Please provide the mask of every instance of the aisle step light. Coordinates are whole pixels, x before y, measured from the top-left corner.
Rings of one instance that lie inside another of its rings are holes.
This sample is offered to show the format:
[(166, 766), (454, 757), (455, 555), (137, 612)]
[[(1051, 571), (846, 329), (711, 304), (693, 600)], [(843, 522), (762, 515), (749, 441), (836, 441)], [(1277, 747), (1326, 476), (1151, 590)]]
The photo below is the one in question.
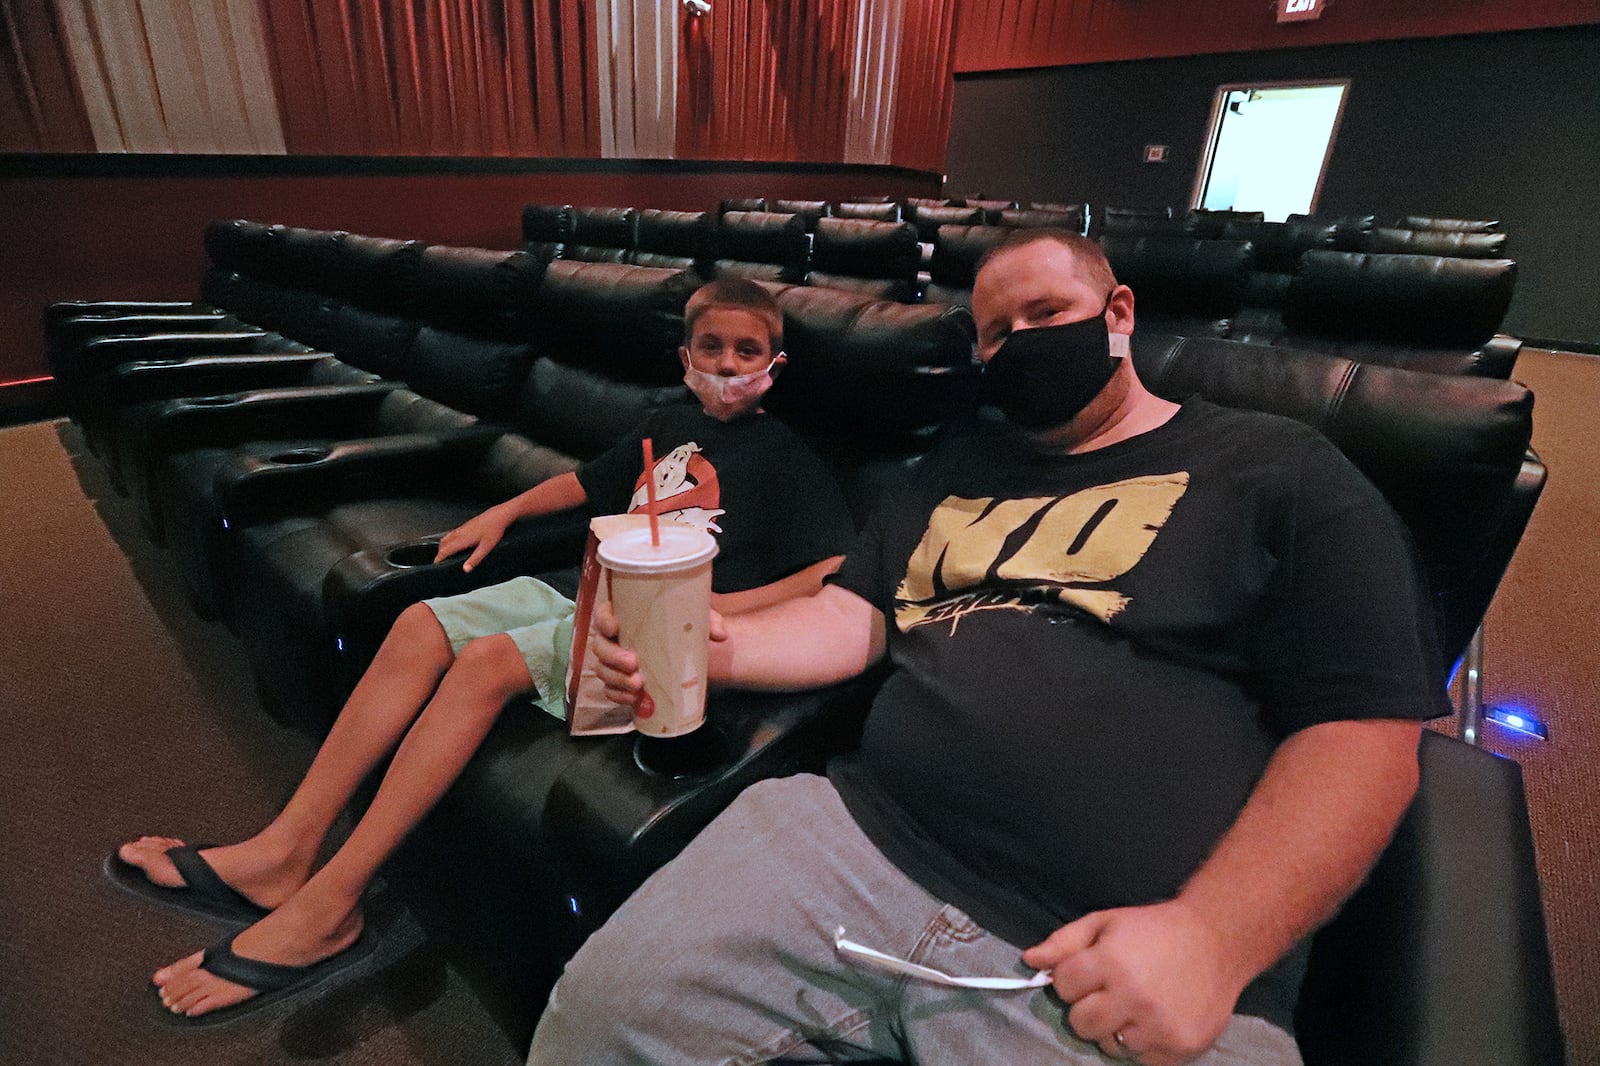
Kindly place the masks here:
[(1543, 741), (1549, 741), (1549, 732), (1547, 724), (1541, 719), (1519, 708), (1511, 708), (1492, 706), (1485, 708), (1485, 718), (1507, 730)]

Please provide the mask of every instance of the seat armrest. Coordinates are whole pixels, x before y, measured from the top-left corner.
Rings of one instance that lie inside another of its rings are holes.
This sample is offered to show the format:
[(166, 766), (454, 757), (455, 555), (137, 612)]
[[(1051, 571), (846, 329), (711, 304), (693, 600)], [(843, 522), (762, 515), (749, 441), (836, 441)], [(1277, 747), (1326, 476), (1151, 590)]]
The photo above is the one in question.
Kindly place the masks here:
[(674, 856), (744, 788), (760, 779), (821, 770), (829, 757), (855, 747), (868, 704), (888, 669), (881, 666), (858, 678), (822, 689), (793, 693), (762, 693), (734, 690), (715, 690), (709, 699), (705, 730), (714, 730), (725, 747), (725, 757), (708, 773), (676, 779), (647, 772), (636, 760), (636, 746), (662, 743), (631, 734), (583, 739), (594, 748), (570, 764), (553, 786), (546, 809), (546, 831), (559, 858), (567, 892), (596, 924), (650, 873)]
[(322, 360), (334, 357), (332, 352), (311, 351), (306, 353), (211, 355), (180, 358), (140, 360), (116, 365), (100, 382), (107, 402), (123, 407), (152, 400), (215, 394), (284, 384), (294, 375)]
[(140, 360), (155, 360), (219, 354), (246, 354), (254, 352), (258, 344), (271, 335), (259, 330), (209, 332), (166, 332), (135, 336), (115, 336), (94, 338), (81, 345), (77, 351), (77, 370), (80, 377), (103, 373), (120, 364)]
[(340, 503), (390, 494), (411, 496), (452, 493), (462, 482), (464, 468), (478, 462), (504, 430), (478, 424), (440, 433), (404, 434), (337, 441), (318, 454), (271, 457), (232, 455), (225, 460), (215, 475), (216, 496), (224, 525), (234, 526), (289, 516), (316, 513)]
[(436, 564), (437, 537), (358, 552), (340, 561), (324, 578), (322, 602), (332, 630), (339, 636), (344, 653), (358, 672), (369, 662), (397, 617), (407, 607), (423, 599), (459, 594), (514, 578), (576, 565), (582, 558), (588, 530), (588, 515), (580, 508), (517, 523), (470, 574), (462, 570), (463, 553)]
[(345, 437), (371, 434), (378, 406), (388, 394), (404, 386), (397, 382), (377, 381), (365, 384), (269, 388), (209, 396), (191, 396), (155, 401), (130, 412), (125, 438), (147, 456), (155, 457), (200, 447), (232, 446), (248, 440), (269, 440), (290, 437)]

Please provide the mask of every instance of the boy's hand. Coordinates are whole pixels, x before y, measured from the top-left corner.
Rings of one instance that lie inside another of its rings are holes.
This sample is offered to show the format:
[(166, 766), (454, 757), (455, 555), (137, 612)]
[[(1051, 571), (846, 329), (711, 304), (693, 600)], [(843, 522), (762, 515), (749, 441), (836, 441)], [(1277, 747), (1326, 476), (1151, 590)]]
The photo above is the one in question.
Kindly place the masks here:
[(441, 539), (434, 563), (439, 562), (450, 556), (471, 549), (469, 556), (464, 562), (462, 568), (464, 572), (471, 572), (475, 567), (502, 539), (511, 522), (501, 514), (497, 508), (491, 508), (446, 533)]
[[(592, 617), (592, 646), (595, 651), (597, 662), (596, 673), (604, 685), (606, 696), (614, 702), (626, 706), (633, 706), (643, 691), (643, 678), (638, 669), (638, 656), (618, 642), (619, 629), (615, 614), (609, 601), (598, 603)], [(728, 635), (721, 615), (713, 609), (709, 616), (709, 635), (713, 642), (725, 641)]]

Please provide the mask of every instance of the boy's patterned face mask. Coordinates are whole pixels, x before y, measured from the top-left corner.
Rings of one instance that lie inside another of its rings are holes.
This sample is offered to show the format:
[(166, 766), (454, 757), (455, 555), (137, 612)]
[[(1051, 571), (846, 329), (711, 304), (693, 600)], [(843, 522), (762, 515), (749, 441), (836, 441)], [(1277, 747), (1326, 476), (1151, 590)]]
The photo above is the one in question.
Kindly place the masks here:
[(773, 383), (771, 372), (776, 362), (776, 356), (766, 368), (745, 375), (727, 376), (705, 372), (691, 366), (687, 367), (684, 380), (687, 386), (699, 399), (707, 413), (720, 421), (727, 421), (753, 409)]

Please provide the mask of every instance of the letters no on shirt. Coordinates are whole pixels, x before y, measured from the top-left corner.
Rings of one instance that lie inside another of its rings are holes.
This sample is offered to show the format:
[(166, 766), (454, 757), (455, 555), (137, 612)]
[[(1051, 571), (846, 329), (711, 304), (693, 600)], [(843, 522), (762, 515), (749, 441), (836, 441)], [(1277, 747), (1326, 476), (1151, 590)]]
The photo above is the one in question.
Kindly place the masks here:
[(1128, 605), (1128, 598), (1114, 589), (1096, 588), (1125, 574), (1145, 556), (1187, 488), (1190, 476), (1179, 473), (1134, 478), (1061, 496), (1009, 499), (948, 497), (935, 508), (896, 593), (896, 625), (903, 631), (940, 621), (958, 621), (962, 614), (981, 609), (1032, 610), (1014, 594), (995, 594), (997, 585), (1043, 589), (1107, 622)]

